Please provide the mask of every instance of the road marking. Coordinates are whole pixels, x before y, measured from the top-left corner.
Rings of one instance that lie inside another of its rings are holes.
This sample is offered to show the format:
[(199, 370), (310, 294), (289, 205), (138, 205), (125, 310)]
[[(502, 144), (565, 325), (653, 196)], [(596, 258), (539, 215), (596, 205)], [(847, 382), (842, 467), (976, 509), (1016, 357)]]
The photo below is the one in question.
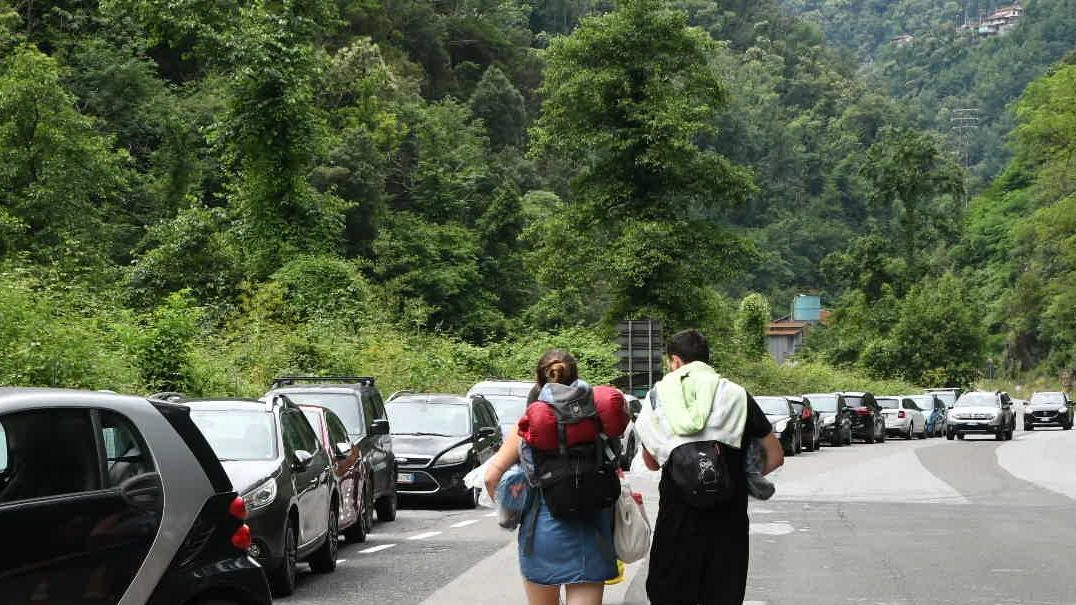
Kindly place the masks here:
[(382, 551), (396, 546), (396, 544), (386, 544), (372, 547), (359, 551), (357, 551), (361, 554), (370, 554)]
[(452, 528), (460, 528), (468, 526), (479, 522), (477, 521), (479, 520), (473, 519), (471, 520), (462, 521), (449, 526)]
[(491, 512), (493, 513), (488, 513), (484, 516), (490, 518), (498, 516), (498, 513), (496, 512)]
[(750, 533), (755, 534), (760, 534), (776, 536), (789, 534), (795, 531), (793, 527), (788, 522), (777, 522), (773, 523), (750, 523)]
[(431, 537), (438, 535), (442, 533), (441, 531), (430, 531), (432, 532), (427, 532), (415, 535), (408, 538), (408, 540), (419, 540)]

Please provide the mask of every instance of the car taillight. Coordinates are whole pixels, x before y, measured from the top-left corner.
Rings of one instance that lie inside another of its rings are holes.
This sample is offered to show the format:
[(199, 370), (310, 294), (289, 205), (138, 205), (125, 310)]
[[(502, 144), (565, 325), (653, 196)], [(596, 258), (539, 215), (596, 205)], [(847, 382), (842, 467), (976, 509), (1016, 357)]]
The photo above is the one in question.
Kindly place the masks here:
[(900, 418), (902, 419), (906, 417), (906, 412), (903, 410), (902, 410), (898, 412), (898, 418)]
[(247, 517), (247, 511), (245, 501), (240, 497), (235, 497), (229, 506), (229, 511), (230, 515), (239, 520), (245, 520)]
[(250, 548), (252, 541), (251, 529), (245, 524), (241, 524), (233, 534), (231, 538), (231, 542), (236, 548), (245, 552)]
[(871, 415), (871, 410), (867, 407), (859, 407), (855, 409), (855, 413), (859, 416), (867, 416)]

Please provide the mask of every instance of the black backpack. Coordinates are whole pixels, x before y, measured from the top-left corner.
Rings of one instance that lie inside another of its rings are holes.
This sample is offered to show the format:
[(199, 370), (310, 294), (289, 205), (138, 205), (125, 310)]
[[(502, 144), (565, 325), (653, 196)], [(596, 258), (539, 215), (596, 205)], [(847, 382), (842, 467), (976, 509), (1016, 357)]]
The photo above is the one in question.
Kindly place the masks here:
[(599, 432), (599, 437), (595, 442), (567, 447), (567, 425), (582, 422), (600, 422), (590, 387), (549, 384), (552, 402), (546, 402), (556, 414), (559, 446), (555, 451), (534, 451), (535, 479), (550, 512), (554, 517), (567, 518), (583, 517), (612, 506), (620, 495), (620, 482), (617, 470), (619, 443)]
[(673, 482), (680, 490), (686, 502), (692, 507), (700, 509), (708, 509), (730, 500), (734, 491), (726, 458), (725, 445), (715, 441), (700, 441), (681, 444), (671, 451), (666, 467)]

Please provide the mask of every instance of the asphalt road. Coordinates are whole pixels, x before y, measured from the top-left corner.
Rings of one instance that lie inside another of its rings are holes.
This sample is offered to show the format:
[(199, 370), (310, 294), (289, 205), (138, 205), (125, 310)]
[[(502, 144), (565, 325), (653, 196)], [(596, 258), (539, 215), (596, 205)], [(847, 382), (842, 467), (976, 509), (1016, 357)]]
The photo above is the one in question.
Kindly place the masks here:
[[(941, 604), (1039, 605), (1076, 603), (1076, 431), (1042, 429), (1029, 433), (1018, 431), (1011, 443), (975, 436), (964, 441), (891, 439), (883, 444), (830, 448), (793, 457), (775, 475), (778, 493), (770, 502), (751, 501), (752, 549), (748, 597), (749, 605), (866, 604), (870, 605)], [(334, 604), (443, 605), (524, 603), (515, 556), (515, 535), (498, 527), (490, 510), (405, 508), (394, 523), (377, 524), (367, 543), (342, 547), (338, 571), (326, 577), (303, 573), (295, 595), (278, 602), (311, 605)], [(645, 604), (645, 561), (631, 566), (624, 582), (608, 588), (605, 603)], [(634, 488), (644, 493), (650, 514), (657, 512), (657, 476), (636, 463), (630, 477)]]

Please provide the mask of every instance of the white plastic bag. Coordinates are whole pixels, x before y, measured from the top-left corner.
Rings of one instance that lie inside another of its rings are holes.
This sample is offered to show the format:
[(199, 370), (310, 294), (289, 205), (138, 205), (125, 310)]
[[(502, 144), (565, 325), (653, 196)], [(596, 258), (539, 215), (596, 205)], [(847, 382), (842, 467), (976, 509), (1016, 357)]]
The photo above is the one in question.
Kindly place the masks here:
[(469, 488), (480, 490), (478, 505), (489, 508), (496, 508), (497, 504), (495, 503), (487, 492), (485, 484), (485, 478), (487, 469), (490, 463), (491, 458), (466, 474), (463, 479), (464, 484)]
[(614, 510), (613, 543), (618, 559), (626, 563), (631, 563), (642, 559), (648, 554), (650, 546), (651, 527), (641, 502), (637, 502), (632, 493), (628, 480), (621, 478), (621, 493), (615, 505)]

